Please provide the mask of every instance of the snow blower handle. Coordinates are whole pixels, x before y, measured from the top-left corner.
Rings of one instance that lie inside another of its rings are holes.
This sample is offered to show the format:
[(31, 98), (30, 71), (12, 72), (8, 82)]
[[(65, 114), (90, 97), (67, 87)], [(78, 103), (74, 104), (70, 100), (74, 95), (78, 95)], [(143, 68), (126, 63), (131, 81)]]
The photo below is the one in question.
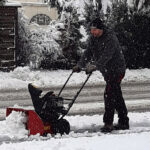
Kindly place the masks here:
[[(61, 89), (58, 95), (58, 98), (60, 96), (63, 90), (70, 79), (74, 72), (75, 71), (72, 71), (65, 83)], [(86, 71), (86, 69), (84, 68), (80, 71)]]
[(75, 72), (72, 71), (65, 83), (61, 89), (58, 95), (58, 97), (59, 97), (66, 85), (73, 74)]
[(62, 115), (60, 119), (61, 119), (67, 114), (68, 114), (69, 111), (72, 106), (79, 95), (82, 90), (89, 79), (92, 74), (93, 73), (89, 73), (85, 81), (82, 85), (81, 87), (72, 100), (72, 101), (69, 105), (68, 109), (67, 109), (65, 114)]
[(82, 85), (81, 87), (77, 93), (74, 97), (73, 100), (69, 105), (68, 111), (68, 113), (70, 109), (79, 95), (82, 90), (89, 79), (92, 74), (93, 73), (89, 73), (85, 81)]

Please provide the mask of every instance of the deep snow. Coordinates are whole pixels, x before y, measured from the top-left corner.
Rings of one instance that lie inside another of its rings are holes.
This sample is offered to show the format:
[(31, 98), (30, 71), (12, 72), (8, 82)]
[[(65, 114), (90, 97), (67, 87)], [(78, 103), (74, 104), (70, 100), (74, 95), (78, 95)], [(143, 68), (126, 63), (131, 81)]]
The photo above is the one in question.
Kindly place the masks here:
[[(100, 149), (109, 150), (113, 148), (113, 150), (125, 150), (129, 149), (134, 150), (149, 150), (150, 144), (150, 112), (142, 113), (129, 113), (131, 130), (117, 132), (117, 133), (108, 134), (104, 134), (100, 133), (100, 128), (103, 124), (101, 115), (87, 116), (69, 116), (65, 118), (70, 122), (71, 126), (71, 131), (69, 135), (64, 135), (62, 138), (59, 134), (54, 137), (48, 136), (47, 138), (41, 137), (39, 135), (28, 137), (28, 132), (25, 128), (23, 122), (25, 122), (26, 118), (23, 114), (19, 114), (15, 112), (8, 117), (4, 121), (0, 121), (0, 150), (30, 150), (34, 149), (39, 150), (98, 150)], [(35, 71), (31, 70), (27, 67), (19, 67), (9, 73), (5, 72), (0, 72), (0, 90), (19, 89), (27, 89), (27, 84), (31, 82), (41, 87), (45, 87), (58, 86), (64, 83), (71, 72), (71, 70), (44, 71), (44, 70)], [(148, 82), (150, 79), (150, 69), (142, 69), (140, 70), (127, 70), (126, 75), (123, 82)], [(69, 83), (69, 85), (73, 86), (82, 83), (86, 77), (85, 71), (80, 73), (74, 73)], [(88, 82), (88, 84), (105, 84), (102, 75), (96, 70)], [(117, 118), (115, 115), (115, 122), (117, 122)]]
[[(32, 149), (41, 150), (101, 150), (113, 150), (150, 150), (150, 112), (142, 113), (129, 113), (131, 130), (115, 132), (111, 134), (103, 134), (99, 132), (100, 128), (103, 124), (101, 115), (87, 116), (70, 116), (65, 118), (71, 123), (71, 131), (69, 135), (65, 135), (61, 137), (59, 134), (54, 137), (48, 136), (48, 138), (41, 137), (38, 135), (29, 137), (27, 136), (28, 132), (23, 124), (26, 120), (24, 114), (14, 112), (3, 121), (0, 121), (0, 150), (34, 150)], [(28, 83), (32, 82), (38, 86), (43, 87), (58, 86), (63, 84), (71, 72), (71, 70), (67, 71), (60, 70), (56, 71), (33, 71), (26, 67), (20, 67), (9, 73), (0, 72), (0, 90), (16, 89), (27, 89)], [(123, 82), (148, 82), (150, 79), (150, 69), (142, 69), (140, 70), (127, 70), (126, 75)], [(88, 84), (103, 84), (104, 82), (102, 75), (96, 70), (88, 82)], [(84, 80), (86, 76), (84, 72), (80, 72), (82, 73), (76, 74), (76, 72), (69, 83), (70, 85), (74, 85), (81, 84)], [(103, 0), (103, 7), (105, 12), (107, 4), (109, 4), (111, 0)], [(115, 115), (115, 122), (117, 122), (117, 118)], [(27, 141), (20, 142), (25, 139)], [(128, 0), (129, 3), (131, 0)]]
[[(72, 71), (70, 70), (61, 70), (51, 71), (37, 70), (39, 71), (30, 70), (29, 67), (19, 67), (15, 69), (15, 70), (8, 73), (9, 72), (0, 72), (0, 90), (14, 89), (18, 90), (19, 89), (27, 89), (27, 87), (28, 83), (32, 83), (40, 87), (50, 87), (63, 85), (66, 80)], [(125, 77), (123, 80), (123, 82), (146, 82), (150, 81), (150, 69), (142, 69), (140, 70), (127, 70), (126, 73)], [(68, 84), (68, 85), (72, 86), (73, 85), (78, 85), (82, 83), (83, 83), (86, 78), (87, 74), (86, 76), (85, 72), (80, 72), (82, 73), (74, 73)], [(87, 84), (93, 84), (91, 85), (98, 84), (104, 84), (104, 80), (100, 72), (98, 71), (94, 72), (93, 73)]]
[[(149, 150), (150, 144), (150, 112), (142, 113), (129, 113), (130, 121), (130, 130), (122, 131), (115, 131), (110, 134), (104, 134), (100, 132), (100, 128), (103, 124), (101, 115), (87, 116), (70, 116), (65, 118), (70, 122), (71, 127), (71, 131), (69, 135), (65, 135), (61, 137), (59, 134), (54, 137), (48, 136), (47, 138), (41, 137), (38, 135), (32, 136), (28, 138), (27, 135), (28, 133), (24, 126), (23, 122), (24, 122), (26, 118), (23, 114), (14, 112), (8, 117), (7, 117), (5, 121), (1, 121), (0, 124), (1, 129), (0, 132), (0, 150), (30, 150), (34, 149), (39, 150), (97, 150), (101, 149), (108, 150), (112, 149), (115, 150), (125, 150), (129, 149), (134, 150)], [(115, 116), (115, 122), (117, 122), (117, 116)], [(10, 142), (3, 142), (5, 141), (12, 141)]]

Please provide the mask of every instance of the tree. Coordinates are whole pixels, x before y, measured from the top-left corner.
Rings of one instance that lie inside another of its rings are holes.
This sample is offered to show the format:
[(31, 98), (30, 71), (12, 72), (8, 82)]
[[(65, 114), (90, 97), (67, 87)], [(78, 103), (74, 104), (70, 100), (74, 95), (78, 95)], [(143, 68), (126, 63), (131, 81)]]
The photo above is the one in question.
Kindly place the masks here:
[(61, 34), (58, 30), (56, 26), (57, 25), (52, 22), (49, 27), (49, 28), (44, 29), (42, 28), (36, 28), (36, 26), (35, 24), (34, 31), (30, 26), (28, 20), (24, 17), (22, 13), (19, 13), (18, 22), (19, 20), (19, 26), (18, 24), (19, 30), (18, 28), (19, 34), (19, 39), (18, 43), (19, 47), (19, 51), (17, 54), (17, 59), (18, 65), (28, 65), (32, 68), (38, 69), (39, 68), (42, 66), (44, 69), (44, 66), (41, 64), (48, 59), (49, 59), (50, 62), (58, 61), (57, 60), (61, 55), (62, 57), (62, 52), (60, 46), (57, 41), (59, 40), (59, 35)]
[[(60, 5), (59, 0), (47, 0), (49, 1), (49, 5), (53, 8), (53, 7), (57, 7), (58, 13), (60, 15), (61, 15), (63, 8), (63, 7), (64, 6)], [(62, 0), (62, 2), (63, 4), (65, 0)]]
[(140, 11), (146, 9), (150, 6), (150, 1), (148, 0), (133, 0), (133, 4), (134, 8), (133, 6), (134, 10), (135, 11)]
[(85, 3), (85, 13), (84, 17), (85, 17), (84, 25), (87, 30), (87, 33), (89, 33), (89, 30), (90, 22), (96, 18), (103, 18), (102, 12), (101, 11), (102, 5), (101, 0), (89, 0), (89, 1)]
[(127, 5), (127, 1), (119, 0), (115, 0), (112, 4), (111, 12), (109, 16), (107, 16), (107, 24), (114, 29), (117, 35), (123, 49), (123, 52), (125, 56), (126, 62), (128, 68), (136, 68), (134, 69), (141, 68), (150, 67), (150, 39), (149, 37), (150, 33), (150, 29), (149, 25), (150, 23), (150, 19), (146, 12), (142, 11), (144, 10), (139, 10), (135, 9), (137, 6), (139, 1), (136, 1), (135, 5), (132, 9)]
[(80, 57), (80, 53), (81, 47), (80, 48), (81, 43), (80, 39), (82, 38), (82, 33), (81, 35), (80, 30), (81, 22), (79, 20), (79, 16), (76, 10), (70, 6), (66, 8), (65, 6), (63, 9), (63, 22), (65, 26), (65, 29), (62, 34), (62, 40), (61, 45), (64, 56), (68, 59), (69, 62), (73, 61), (77, 62), (78, 61)]
[(5, 5), (6, 1), (7, 0), (0, 0), (0, 6), (3, 5), (1, 6)]
[[(53, 6), (57, 7), (57, 8), (59, 12), (59, 20), (63, 23), (65, 28), (60, 32), (62, 32), (61, 37), (61, 41), (59, 41), (60, 44), (64, 55), (68, 60), (69, 63), (72, 63), (73, 60), (76, 63), (79, 59), (80, 55), (81, 47), (80, 48), (82, 35), (80, 32), (80, 28), (82, 23), (83, 22), (79, 20), (79, 15), (76, 9), (73, 5), (73, 1), (68, 1), (62, 0), (61, 2), (58, 0), (53, 0)], [(49, 2), (51, 3), (50, 6), (52, 3), (52, 1)]]

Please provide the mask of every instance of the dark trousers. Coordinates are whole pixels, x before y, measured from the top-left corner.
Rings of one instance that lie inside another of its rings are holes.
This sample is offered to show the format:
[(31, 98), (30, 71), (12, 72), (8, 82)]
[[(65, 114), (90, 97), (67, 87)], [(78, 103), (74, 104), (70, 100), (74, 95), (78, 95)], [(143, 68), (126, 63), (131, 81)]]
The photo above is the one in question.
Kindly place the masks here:
[(129, 120), (129, 118), (127, 116), (127, 109), (123, 98), (120, 83), (121, 85), (121, 80), (123, 79), (124, 75), (125, 74), (113, 74), (109, 76), (105, 76), (104, 78), (106, 82), (106, 86), (104, 94), (105, 113), (104, 114), (103, 120), (105, 124), (112, 124), (113, 122), (115, 110), (117, 111), (119, 120), (118, 122), (124, 124), (128, 124)]

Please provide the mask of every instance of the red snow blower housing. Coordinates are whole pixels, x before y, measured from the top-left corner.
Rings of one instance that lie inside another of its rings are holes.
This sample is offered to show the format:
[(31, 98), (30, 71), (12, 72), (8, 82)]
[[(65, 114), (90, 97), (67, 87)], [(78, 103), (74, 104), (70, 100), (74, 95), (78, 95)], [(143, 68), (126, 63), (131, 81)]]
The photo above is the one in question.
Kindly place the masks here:
[[(65, 134), (69, 134), (70, 130), (70, 126), (69, 122), (65, 119), (63, 119), (65, 115), (67, 115), (70, 109), (74, 103), (76, 99), (85, 85), (92, 73), (88, 74), (88, 75), (85, 81), (79, 90), (76, 94), (73, 99), (71, 99), (60, 97), (60, 95), (71, 77), (73, 73), (74, 72), (72, 72), (63, 86), (60, 91), (58, 95), (55, 95), (53, 91), (48, 92), (42, 97), (40, 97), (42, 92), (42, 90), (36, 87), (31, 84), (28, 85), (28, 89), (31, 96), (31, 97), (35, 111), (31, 110), (27, 110), (14, 108), (7, 108), (7, 116), (13, 111), (21, 111), (26, 113), (28, 117), (28, 122), (27, 120), (26, 128), (30, 131), (29, 135), (34, 135), (38, 133), (40, 133), (40, 135), (47, 135), (47, 133), (54, 134), (60, 133), (61, 135), (65, 133)], [(67, 108), (66, 109), (64, 105), (65, 101), (70, 101)]]

